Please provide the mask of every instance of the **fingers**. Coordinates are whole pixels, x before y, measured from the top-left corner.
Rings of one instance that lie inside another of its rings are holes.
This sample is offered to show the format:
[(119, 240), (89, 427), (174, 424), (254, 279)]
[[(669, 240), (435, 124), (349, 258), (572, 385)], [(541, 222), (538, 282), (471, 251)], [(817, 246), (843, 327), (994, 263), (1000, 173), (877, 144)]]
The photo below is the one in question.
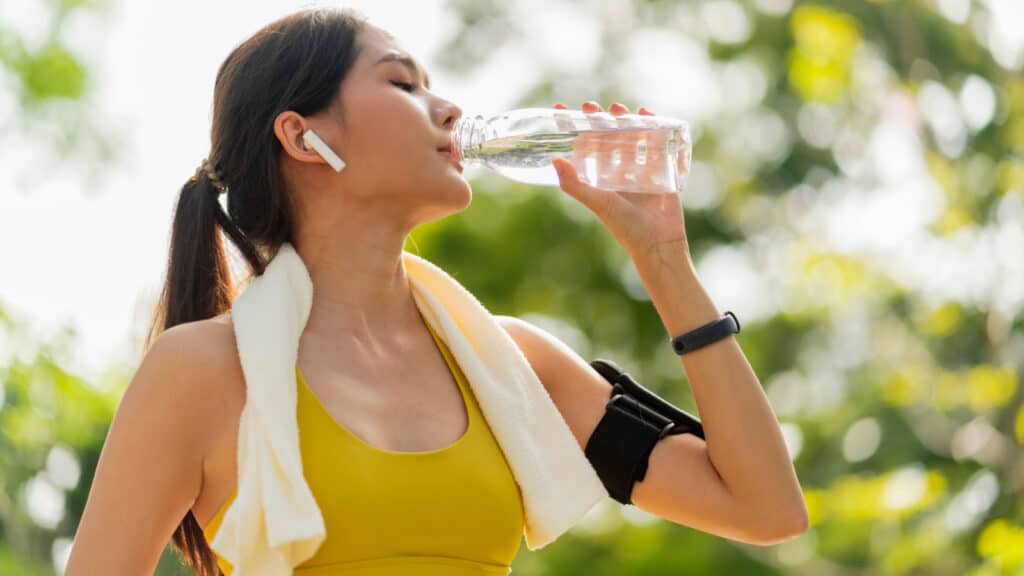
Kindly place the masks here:
[[(605, 154), (609, 148), (615, 150), (617, 162), (613, 161), (606, 164), (604, 169), (614, 171), (627, 168), (634, 169), (637, 165), (637, 158), (638, 152), (636, 144), (627, 137), (622, 142), (600, 138), (591, 140), (582, 134), (574, 144), (572, 154), (573, 162), (578, 165), (582, 163), (582, 158), (594, 154), (600, 156)], [(599, 103), (593, 99), (582, 102), (581, 109), (584, 113), (595, 113), (604, 111)], [(618, 116), (631, 113), (629, 108), (620, 102), (612, 102), (607, 111), (613, 115)], [(648, 148), (646, 152), (647, 160), (646, 164), (651, 164), (650, 160), (658, 153)], [(640, 107), (636, 113), (640, 115), (654, 115), (644, 107)], [(563, 110), (567, 108), (564, 103), (559, 102), (554, 105), (555, 109)], [(606, 176), (616, 176), (614, 173)]]
[[(604, 111), (597, 101), (589, 100), (582, 103), (581, 110), (588, 113)], [(630, 112), (628, 107), (618, 102), (614, 102), (609, 108), (608, 111), (613, 114), (627, 114)], [(644, 107), (640, 107), (637, 113), (643, 115), (655, 115)], [(567, 109), (563, 103), (559, 102), (553, 106), (557, 109)]]
[(629, 113), (629, 108), (619, 102), (615, 102), (609, 107), (608, 111), (611, 113), (616, 115)]

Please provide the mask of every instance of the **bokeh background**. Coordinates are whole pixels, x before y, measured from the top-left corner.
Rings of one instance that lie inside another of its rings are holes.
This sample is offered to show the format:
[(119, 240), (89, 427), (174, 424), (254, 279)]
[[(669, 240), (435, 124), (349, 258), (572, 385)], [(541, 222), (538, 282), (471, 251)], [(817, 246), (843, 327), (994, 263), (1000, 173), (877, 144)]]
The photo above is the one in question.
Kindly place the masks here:
[[(810, 574), (1024, 575), (1024, 407), (1021, 386), (1024, 350), (1024, 3), (1019, 0), (438, 0), (345, 2), (393, 33), (429, 70), (439, 93), (476, 115), (519, 107), (618, 101), (689, 121), (695, 134), (693, 174), (682, 197), (697, 269), (720, 309), (733, 309), (744, 324), (739, 340), (758, 374), (781, 424), (806, 497), (811, 526), (803, 536), (775, 546), (753, 546), (709, 535), (607, 500), (555, 543), (532, 553), (523, 546), (512, 567), (515, 575)], [(235, 44), (278, 16), (315, 4), (261, 1), (0, 0), (0, 574), (49, 575), (62, 573), (111, 417), (140, 360), (142, 337), (161, 285), (173, 206), (180, 189), (209, 149), (209, 125), (215, 69)], [(451, 272), (494, 313), (518, 315), (553, 332), (586, 358), (611, 357), (642, 382), (685, 409), (699, 413), (677, 358), (629, 257), (588, 211), (556, 187), (528, 187), (470, 166), (474, 200), (465, 211), (415, 230), (407, 247)], [(156, 573), (187, 574), (169, 548)]]

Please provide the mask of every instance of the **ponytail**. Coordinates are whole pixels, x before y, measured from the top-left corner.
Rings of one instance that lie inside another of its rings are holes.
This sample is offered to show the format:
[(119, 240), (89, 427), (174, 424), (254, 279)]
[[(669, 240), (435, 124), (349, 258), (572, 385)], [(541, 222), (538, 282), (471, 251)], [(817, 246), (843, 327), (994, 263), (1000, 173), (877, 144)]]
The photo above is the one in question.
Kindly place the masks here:
[[(159, 334), (176, 325), (210, 318), (225, 312), (231, 307), (235, 294), (222, 235), (217, 233), (218, 224), (236, 242), (247, 242), (220, 207), (218, 183), (200, 169), (181, 189), (174, 216), (165, 281), (154, 318), (143, 349), (147, 350)], [(173, 534), (172, 541), (198, 576), (222, 576), (216, 558), (191, 510), (189, 510)]]
[[(227, 310), (231, 305), (234, 294), (222, 237), (215, 231), (223, 213), (219, 204), (217, 187), (201, 169), (197, 175), (187, 181), (180, 191), (174, 215), (165, 280), (154, 317), (146, 338), (144, 350), (148, 350), (159, 334), (176, 325), (213, 317)], [(198, 576), (222, 576), (216, 558), (191, 510), (189, 510), (173, 534), (172, 541)]]
[(218, 201), (218, 190), (204, 172), (200, 172), (197, 176), (187, 181), (180, 191), (174, 215), (165, 280), (156, 311), (144, 348), (148, 349), (157, 336), (164, 331), (179, 324), (210, 318), (228, 310), (234, 297), (228, 264), (221, 236), (216, 233), (216, 225), (224, 217)]

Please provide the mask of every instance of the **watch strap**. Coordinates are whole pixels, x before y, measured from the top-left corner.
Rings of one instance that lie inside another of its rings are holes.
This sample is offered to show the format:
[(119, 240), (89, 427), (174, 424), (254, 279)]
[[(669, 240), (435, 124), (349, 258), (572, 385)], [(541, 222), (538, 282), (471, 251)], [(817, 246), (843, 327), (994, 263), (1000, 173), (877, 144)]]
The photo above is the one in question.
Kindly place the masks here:
[(731, 311), (727, 311), (723, 317), (690, 331), (672, 338), (672, 346), (675, 352), (680, 355), (697, 350), (732, 335), (740, 332), (740, 325), (737, 318)]

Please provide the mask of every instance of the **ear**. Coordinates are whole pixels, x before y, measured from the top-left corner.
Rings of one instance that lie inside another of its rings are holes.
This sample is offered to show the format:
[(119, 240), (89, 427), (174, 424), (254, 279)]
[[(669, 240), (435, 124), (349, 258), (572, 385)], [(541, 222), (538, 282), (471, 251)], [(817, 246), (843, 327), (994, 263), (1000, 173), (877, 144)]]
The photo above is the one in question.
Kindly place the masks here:
[(297, 161), (309, 163), (325, 163), (325, 161), (317, 151), (307, 145), (304, 139), (304, 133), (312, 127), (303, 116), (291, 110), (282, 111), (276, 118), (273, 125), (275, 134), (286, 154)]

